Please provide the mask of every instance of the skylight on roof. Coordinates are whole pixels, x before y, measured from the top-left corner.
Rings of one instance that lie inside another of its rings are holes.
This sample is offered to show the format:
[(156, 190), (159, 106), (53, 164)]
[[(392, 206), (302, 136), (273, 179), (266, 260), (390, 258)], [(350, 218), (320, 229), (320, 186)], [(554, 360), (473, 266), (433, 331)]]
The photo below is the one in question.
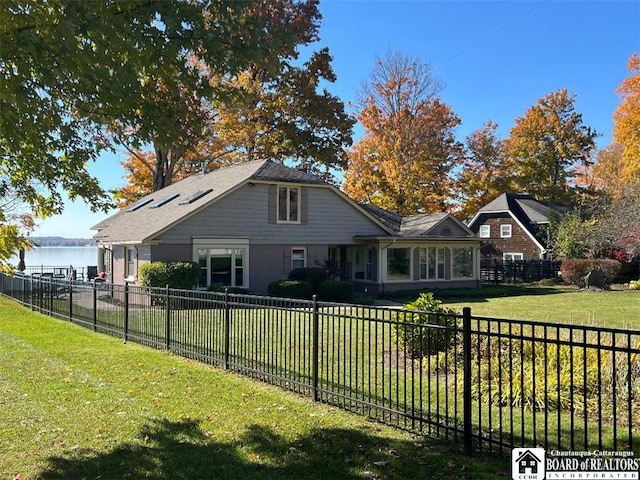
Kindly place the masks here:
[(152, 201), (153, 201), (153, 198), (147, 198), (149, 199), (144, 199), (134, 204), (125, 210), (127, 212), (132, 212), (146, 205)]
[(185, 205), (190, 204), (201, 198), (214, 190), (210, 189), (205, 189), (207, 190), (202, 190), (195, 193), (188, 197), (184, 200), (180, 202), (179, 201), (179, 205)]
[(149, 208), (157, 208), (162, 206), (179, 196), (179, 194), (172, 194), (158, 201), (150, 206)]

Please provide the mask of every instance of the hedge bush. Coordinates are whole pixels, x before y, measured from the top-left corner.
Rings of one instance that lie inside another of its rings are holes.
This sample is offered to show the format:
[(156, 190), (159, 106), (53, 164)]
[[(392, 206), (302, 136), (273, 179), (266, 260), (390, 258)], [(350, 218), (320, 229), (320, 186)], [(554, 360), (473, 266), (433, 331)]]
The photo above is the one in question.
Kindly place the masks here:
[(611, 259), (569, 259), (562, 262), (561, 269), (561, 275), (564, 282), (581, 287), (585, 287), (585, 276), (592, 270), (600, 270), (602, 273), (607, 283), (611, 283), (614, 279), (620, 270), (621, 266), (619, 261)]
[[(393, 325), (393, 338), (398, 345), (404, 347), (411, 358), (419, 358), (445, 351), (451, 346), (455, 336), (456, 312), (452, 309), (443, 306), (441, 302), (434, 297), (433, 293), (421, 293), (418, 299), (404, 307), (408, 312), (399, 312), (397, 317), (398, 323)], [(433, 328), (426, 325), (435, 325), (447, 328)]]
[(156, 261), (142, 264), (139, 269), (139, 285), (147, 287), (164, 287), (168, 286), (177, 289), (193, 289), (197, 288), (198, 283), (201, 271), (198, 263), (192, 262), (166, 262)]
[(353, 296), (353, 285), (351, 282), (343, 281), (326, 281), (318, 284), (318, 299), (329, 302), (345, 302), (350, 301)]
[(313, 294), (310, 282), (306, 281), (288, 280), (279, 280), (270, 283), (267, 288), (269, 296), (298, 299), (311, 299)]
[(317, 267), (305, 267), (291, 270), (288, 276), (288, 280), (299, 281), (304, 281), (309, 282), (313, 294), (318, 294), (318, 288), (320, 284), (329, 280), (329, 274), (327, 270)]

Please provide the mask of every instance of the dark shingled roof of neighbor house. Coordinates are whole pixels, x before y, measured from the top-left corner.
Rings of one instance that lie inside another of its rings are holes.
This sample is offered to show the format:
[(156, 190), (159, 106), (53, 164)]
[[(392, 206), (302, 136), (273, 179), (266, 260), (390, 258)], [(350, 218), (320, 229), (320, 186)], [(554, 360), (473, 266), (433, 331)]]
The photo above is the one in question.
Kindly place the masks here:
[(513, 213), (523, 224), (543, 224), (548, 223), (552, 213), (563, 214), (567, 208), (557, 205), (550, 205), (544, 202), (539, 201), (529, 194), (522, 193), (518, 194), (514, 193), (504, 193), (477, 211), (477, 212), (469, 224), (473, 224), (478, 217), (484, 213), (503, 213), (509, 211)]

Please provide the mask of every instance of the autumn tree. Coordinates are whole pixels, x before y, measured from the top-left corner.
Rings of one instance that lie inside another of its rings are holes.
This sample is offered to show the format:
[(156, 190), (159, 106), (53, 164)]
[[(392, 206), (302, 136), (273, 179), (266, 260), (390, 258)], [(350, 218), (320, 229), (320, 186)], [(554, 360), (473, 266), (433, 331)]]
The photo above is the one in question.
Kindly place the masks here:
[(575, 195), (575, 189), (572, 183), (575, 165), (588, 164), (595, 145), (596, 131), (583, 124), (582, 115), (576, 112), (574, 107), (575, 95), (569, 95), (566, 89), (561, 89), (542, 98), (533, 106), (528, 109), (523, 117), (518, 118), (505, 143), (505, 153), (514, 176), (513, 187), (520, 191), (527, 191), (533, 194), (539, 199), (559, 203), (571, 203)]
[[(116, 201), (116, 206), (121, 209), (129, 206), (133, 204), (143, 197), (151, 193), (154, 176), (154, 169), (157, 157), (152, 151), (143, 152), (139, 151), (135, 151), (128, 154), (126, 158), (121, 164), (126, 173), (124, 177), (127, 182), (124, 186), (113, 191), (114, 200)], [(179, 170), (172, 175), (175, 182), (201, 169), (196, 162), (193, 163), (188, 163), (183, 169)]]
[(621, 252), (628, 260), (640, 262), (640, 201), (640, 185), (622, 187), (616, 198), (610, 199), (605, 198), (600, 204), (598, 210), (593, 218), (593, 225), (589, 231), (588, 238), (589, 244), (594, 255), (609, 255), (613, 252)]
[(503, 153), (503, 141), (498, 137), (496, 132), (498, 125), (489, 120), (478, 130), (473, 132), (466, 138), (464, 158), (461, 170), (457, 176), (455, 189), (459, 198), (459, 205), (456, 212), (463, 218), (467, 218), (473, 215), (479, 209), (509, 189), (510, 172), (505, 162), (505, 157)]
[[(127, 174), (128, 184), (115, 192), (120, 206), (125, 206), (161, 187), (154, 179), (163, 177), (165, 182), (181, 178), (194, 170), (193, 165), (204, 163), (207, 170), (251, 160), (269, 159), (284, 162), (320, 176), (331, 182), (335, 181), (333, 173), (346, 167), (345, 148), (351, 144), (352, 127), (355, 121), (347, 115), (343, 102), (319, 86), (323, 82), (334, 82), (336, 78), (330, 64), (331, 58), (327, 49), (312, 53), (308, 61), (300, 65), (286, 65), (274, 75), (254, 67), (247, 69), (231, 78), (211, 80), (225, 83), (232, 96), (226, 103), (210, 108), (202, 124), (200, 135), (194, 135), (188, 146), (161, 165), (156, 164), (160, 155), (131, 150), (123, 164)], [(170, 180), (157, 174), (157, 170), (172, 175)]]
[(600, 192), (612, 197), (617, 197), (621, 191), (619, 187), (623, 176), (623, 169), (622, 158), (623, 148), (622, 144), (616, 143), (612, 143), (598, 151), (595, 162), (588, 171), (587, 178), (583, 181), (595, 191)]
[(298, 66), (285, 66), (277, 76), (268, 76), (254, 68), (233, 79), (232, 87), (239, 87), (241, 94), (237, 101), (230, 102), (220, 108), (213, 129), (220, 144), (231, 155), (240, 156), (240, 160), (270, 159), (288, 163), (294, 166), (319, 175), (330, 181), (334, 180), (332, 172), (346, 167), (345, 148), (351, 145), (352, 128), (355, 122), (345, 111), (344, 103), (337, 97), (330, 94), (321, 84), (336, 82), (336, 77), (331, 65), (331, 56), (326, 48), (312, 53), (307, 61)]
[(622, 81), (617, 91), (622, 101), (613, 115), (614, 123), (613, 135), (614, 141), (622, 146), (621, 161), (621, 179), (624, 183), (632, 185), (640, 184), (640, 56), (635, 52), (628, 61), (627, 68), (634, 74)]
[(343, 189), (352, 198), (361, 202), (368, 202), (403, 215), (447, 211), (450, 206), (452, 181), (450, 175), (453, 164), (461, 156), (461, 146), (454, 136), (454, 129), (461, 121), (450, 107), (437, 98), (443, 84), (433, 75), (431, 66), (426, 62), (397, 53), (389, 52), (384, 58), (378, 59), (368, 82), (364, 84), (358, 100), (359, 111), (358, 118), (365, 130), (363, 138), (350, 151)]
[[(172, 77), (158, 79), (149, 83), (149, 87), (141, 99), (141, 116), (133, 124), (128, 117), (111, 123), (108, 130), (128, 149), (130, 155), (136, 155), (141, 148), (151, 148), (154, 154), (152, 192), (172, 183), (175, 172), (183, 168), (183, 161), (212, 152), (217, 156), (219, 149), (217, 135), (211, 124), (219, 118), (219, 109), (242, 100), (247, 94), (234, 80), (246, 70), (258, 71), (265, 78), (276, 78), (298, 60), (298, 47), (316, 41), (320, 18), (316, 0), (297, 1), (293, 0), (243, 2), (242, 14), (244, 18), (237, 33), (255, 37), (254, 28), (262, 28), (265, 34), (257, 46), (264, 56), (255, 56), (258, 52), (244, 52), (238, 57), (245, 62), (235, 64), (233, 69), (223, 68), (209, 60), (197, 50), (190, 51), (184, 58), (187, 70), (180, 70)], [(206, 147), (206, 143), (213, 143), (212, 147)], [(131, 131), (137, 134), (132, 138)], [(197, 82), (192, 81), (195, 75)]]

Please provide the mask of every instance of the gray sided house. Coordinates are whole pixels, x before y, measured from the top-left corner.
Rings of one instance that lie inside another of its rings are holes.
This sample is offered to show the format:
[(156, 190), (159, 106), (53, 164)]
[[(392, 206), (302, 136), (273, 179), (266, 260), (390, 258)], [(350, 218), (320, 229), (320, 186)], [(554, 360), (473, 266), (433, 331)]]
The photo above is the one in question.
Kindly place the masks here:
[(244, 288), (255, 294), (265, 294), (269, 282), (286, 278), (292, 269), (302, 267), (327, 267), (335, 278), (352, 281), (356, 291), (373, 294), (383, 291), (449, 286), (479, 286), (479, 239), (463, 224), (449, 214), (425, 215), (402, 217), (380, 209), (355, 203), (338, 189), (317, 177), (271, 161), (254, 161), (188, 177), (146, 197), (130, 207), (116, 213), (93, 227), (97, 232), (94, 237), (101, 248), (103, 261), (99, 268), (107, 273), (107, 279), (116, 284), (137, 283), (140, 264), (155, 261), (195, 261), (201, 266), (200, 289), (214, 284)]
[(550, 255), (549, 248), (549, 224), (554, 215), (561, 216), (567, 209), (560, 206), (554, 206), (538, 201), (529, 194), (504, 193), (480, 209), (468, 223), (468, 227), (483, 241), (482, 252), (482, 260), (511, 260), (548, 259)]

